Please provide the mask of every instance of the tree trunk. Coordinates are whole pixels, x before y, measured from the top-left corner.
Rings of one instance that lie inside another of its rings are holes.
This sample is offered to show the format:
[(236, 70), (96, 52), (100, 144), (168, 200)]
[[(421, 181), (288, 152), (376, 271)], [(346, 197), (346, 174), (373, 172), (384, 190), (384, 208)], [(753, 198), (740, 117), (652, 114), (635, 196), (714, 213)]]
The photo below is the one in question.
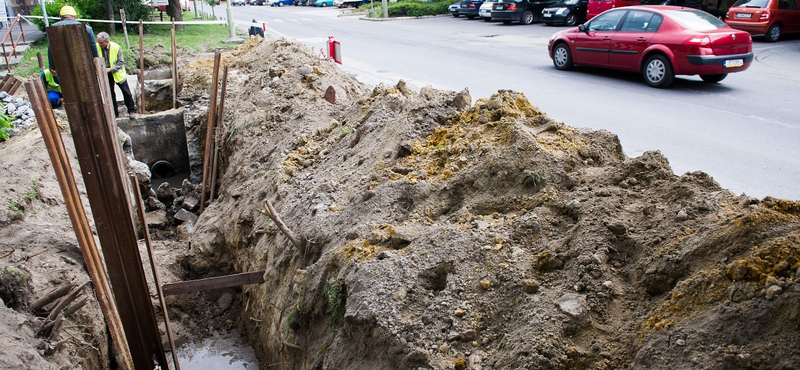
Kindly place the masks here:
[[(168, 16), (177, 21), (182, 21), (182, 12), (180, 0), (169, 0), (167, 11)], [(183, 26), (182, 24), (175, 25), (176, 31), (183, 31)]]
[[(114, 20), (114, 10), (112, 0), (105, 0), (105, 6), (108, 20)], [(114, 23), (107, 23), (107, 30), (106, 32), (111, 36), (115, 35), (115, 30)]]

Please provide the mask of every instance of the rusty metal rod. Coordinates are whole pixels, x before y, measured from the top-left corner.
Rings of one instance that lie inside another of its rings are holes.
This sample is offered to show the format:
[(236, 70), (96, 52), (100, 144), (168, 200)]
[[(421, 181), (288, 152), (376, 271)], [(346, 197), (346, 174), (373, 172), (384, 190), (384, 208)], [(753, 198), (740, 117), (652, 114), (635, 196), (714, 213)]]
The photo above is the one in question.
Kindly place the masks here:
[(46, 146), (64, 198), (68, 213), (70, 218), (89, 274), (94, 284), (96, 295), (108, 326), (117, 360), (122, 369), (134, 369), (129, 348), (110, 285), (107, 279), (104, 265), (99, 257), (99, 252), (80, 198), (67, 153), (41, 80), (35, 79), (26, 83), (26, 89)]
[(215, 122), (215, 129), (213, 160), (211, 175), (210, 201), (213, 201), (215, 198), (218, 169), (219, 151), (218, 129), (219, 123), (223, 121), (227, 85), (228, 67), (226, 64), (223, 71), (223, 79), (221, 92), (220, 103)]
[(203, 177), (201, 194), (200, 213), (203, 211), (207, 197), (207, 188), (210, 176), (210, 172), (212, 159), (212, 152), (214, 145), (214, 129), (216, 121), (215, 119), (217, 110), (218, 77), (221, 55), (220, 51), (215, 51), (214, 65), (212, 75), (212, 80), (210, 102), (208, 112), (208, 120), (206, 133), (206, 137), (203, 166)]
[(163, 284), (162, 289), (164, 295), (172, 295), (189, 293), (230, 287), (248, 284), (260, 284), (264, 282), (264, 275), (265, 271), (244, 273), (186, 281), (181, 282)]
[(161, 286), (160, 279), (157, 266), (155, 262), (153, 250), (147, 225), (147, 221), (145, 216), (144, 205), (140, 191), (137, 177), (131, 174), (130, 179), (131, 185), (134, 190), (134, 196), (139, 220), (141, 224), (150, 263), (153, 275), (154, 282), (156, 286), (159, 302), (163, 317), (174, 364), (176, 370), (180, 370), (180, 367), (176, 350), (165, 301)]

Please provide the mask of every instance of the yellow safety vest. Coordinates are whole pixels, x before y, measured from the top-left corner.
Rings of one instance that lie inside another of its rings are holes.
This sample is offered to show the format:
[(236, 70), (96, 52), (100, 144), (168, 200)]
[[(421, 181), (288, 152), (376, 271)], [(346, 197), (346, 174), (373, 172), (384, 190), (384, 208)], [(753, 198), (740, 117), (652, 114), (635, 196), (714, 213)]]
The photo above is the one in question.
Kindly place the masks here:
[(47, 91), (54, 91), (61, 92), (61, 88), (59, 84), (54, 81), (54, 77), (50, 71), (49, 69), (44, 71), (44, 75), (47, 83), (46, 87)]
[[(108, 46), (109, 50), (108, 54), (109, 56), (109, 66), (112, 67), (115, 65), (120, 48), (120, 45), (110, 41)], [(120, 69), (120, 70), (113, 74), (114, 79), (116, 83), (120, 83), (126, 79), (127, 75), (124, 67)], [(103, 56), (103, 51), (98, 42), (97, 47), (99, 56)]]

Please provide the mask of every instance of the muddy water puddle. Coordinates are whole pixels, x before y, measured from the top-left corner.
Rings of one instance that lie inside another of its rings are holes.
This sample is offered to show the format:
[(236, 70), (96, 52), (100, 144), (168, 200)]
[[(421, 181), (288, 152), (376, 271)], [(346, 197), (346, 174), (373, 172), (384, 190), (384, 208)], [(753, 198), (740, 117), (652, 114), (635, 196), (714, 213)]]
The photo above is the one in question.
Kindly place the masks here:
[(224, 335), (216, 334), (213, 337), (182, 345), (177, 350), (179, 363), (181, 370), (258, 370), (259, 366), (254, 350), (235, 333), (225, 333)]

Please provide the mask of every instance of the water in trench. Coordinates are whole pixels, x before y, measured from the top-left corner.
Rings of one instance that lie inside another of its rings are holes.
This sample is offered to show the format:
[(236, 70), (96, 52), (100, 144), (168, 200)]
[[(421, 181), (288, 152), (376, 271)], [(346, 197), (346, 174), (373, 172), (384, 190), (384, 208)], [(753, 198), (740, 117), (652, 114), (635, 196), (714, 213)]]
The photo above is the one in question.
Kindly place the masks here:
[(182, 370), (258, 370), (259, 366), (254, 350), (234, 331), (223, 333), (215, 332), (212, 337), (185, 344), (177, 349), (179, 364)]

